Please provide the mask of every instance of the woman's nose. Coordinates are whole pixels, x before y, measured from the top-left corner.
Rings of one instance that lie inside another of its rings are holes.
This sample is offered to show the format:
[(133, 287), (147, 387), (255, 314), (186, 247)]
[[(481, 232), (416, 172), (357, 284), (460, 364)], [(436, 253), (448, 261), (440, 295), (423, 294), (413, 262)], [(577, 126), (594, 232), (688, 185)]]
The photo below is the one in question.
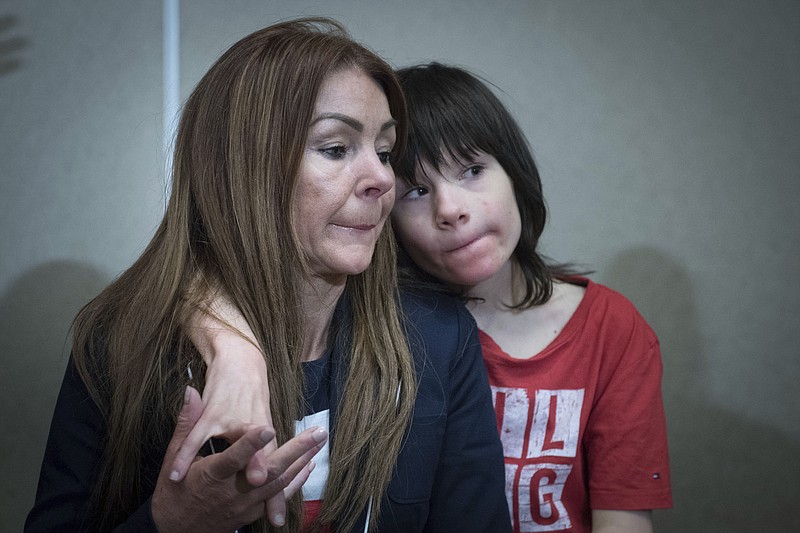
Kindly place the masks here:
[(395, 185), (395, 176), (391, 165), (385, 163), (381, 155), (373, 152), (364, 153), (360, 159), (359, 166), (360, 179), (359, 184), (359, 192), (369, 197), (379, 197), (391, 190)]

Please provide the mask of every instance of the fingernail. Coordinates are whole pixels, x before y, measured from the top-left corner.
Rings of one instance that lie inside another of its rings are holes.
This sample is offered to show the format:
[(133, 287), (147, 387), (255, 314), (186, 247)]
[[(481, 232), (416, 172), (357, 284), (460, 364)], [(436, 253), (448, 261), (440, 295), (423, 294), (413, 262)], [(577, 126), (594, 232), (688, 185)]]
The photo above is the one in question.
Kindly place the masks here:
[(170, 473), (169, 478), (169, 479), (173, 481), (177, 481), (178, 480), (180, 476), (178, 471), (176, 470), (174, 470)]
[(312, 438), (316, 443), (320, 443), (324, 441), (327, 437), (328, 436), (328, 432), (323, 428), (319, 428), (313, 432), (311, 436), (312, 436)]
[(273, 432), (268, 429), (264, 429), (259, 435), (259, 437), (264, 444), (269, 443), (267, 442), (271, 441), (274, 436)]
[(254, 470), (251, 475), (252, 477), (252, 482), (255, 486), (259, 486), (264, 483), (267, 479), (268, 473), (262, 470)]
[(190, 393), (190, 389), (188, 385), (185, 389), (184, 398), (184, 405), (188, 404), (189, 403)]
[(308, 465), (308, 469), (309, 473), (313, 471), (316, 465), (317, 464), (313, 461), (309, 461)]
[(283, 526), (285, 522), (285, 518), (284, 515), (279, 513), (280, 514), (275, 514), (273, 517), (273, 523), (278, 526)]

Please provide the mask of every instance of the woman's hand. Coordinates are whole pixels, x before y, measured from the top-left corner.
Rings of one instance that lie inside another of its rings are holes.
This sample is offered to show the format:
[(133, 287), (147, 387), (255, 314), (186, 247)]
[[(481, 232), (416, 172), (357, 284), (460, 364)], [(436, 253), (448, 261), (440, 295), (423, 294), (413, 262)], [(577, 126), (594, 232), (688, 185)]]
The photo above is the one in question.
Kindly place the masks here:
[[(260, 485), (254, 486), (246, 476), (245, 469), (263, 447), (274, 440), (274, 431), (263, 426), (251, 426), (223, 452), (194, 460), (182, 481), (177, 480), (177, 473), (171, 468), (181, 447), (203, 414), (203, 406), (197, 391), (188, 386), (185, 402), (179, 416), (176, 428), (167, 450), (152, 499), (152, 513), (155, 524), (162, 533), (173, 531), (232, 531), (263, 517), (267, 512), (266, 501), (278, 494), (296, 491), (313, 468), (312, 457), (323, 447), (328, 432), (321, 428), (312, 428), (301, 433), (265, 457), (265, 478)], [(272, 523), (283, 525), (282, 516)]]

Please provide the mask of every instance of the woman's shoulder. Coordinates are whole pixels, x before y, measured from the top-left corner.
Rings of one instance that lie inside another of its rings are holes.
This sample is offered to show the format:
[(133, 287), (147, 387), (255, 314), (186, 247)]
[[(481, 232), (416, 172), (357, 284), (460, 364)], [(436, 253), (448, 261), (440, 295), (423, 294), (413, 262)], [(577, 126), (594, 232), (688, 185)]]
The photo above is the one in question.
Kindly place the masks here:
[(454, 296), (438, 292), (413, 289), (400, 289), (400, 307), (405, 318), (418, 322), (433, 321), (444, 325), (451, 324), (454, 319), (461, 320), (473, 321), (462, 300)]
[(460, 354), (471, 339), (478, 344), (477, 325), (461, 299), (440, 293), (411, 290), (400, 290), (400, 308), (409, 346), (416, 355), (423, 353), (429, 357), (438, 358), (437, 353), (443, 356)]

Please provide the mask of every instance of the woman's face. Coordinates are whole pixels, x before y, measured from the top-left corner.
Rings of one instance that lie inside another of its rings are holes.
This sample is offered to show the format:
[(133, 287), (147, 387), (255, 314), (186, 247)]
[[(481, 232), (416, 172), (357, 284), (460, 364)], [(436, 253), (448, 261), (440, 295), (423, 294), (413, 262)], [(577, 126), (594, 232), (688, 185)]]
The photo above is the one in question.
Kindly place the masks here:
[(521, 223), (519, 211), (509, 177), (495, 158), (485, 153), (478, 153), (468, 161), (445, 160), (438, 172), (431, 166), (426, 164), (417, 169), (414, 186), (409, 186), (398, 179), (398, 199), (392, 213), (393, 226), (399, 239), (413, 260), (428, 273), (452, 285), (472, 287), (490, 278), (500, 270), (512, 256), (520, 237)]
[(312, 270), (318, 276), (333, 279), (365, 271), (370, 262), (377, 240), (394, 201), (394, 175), (388, 159), (396, 139), (395, 122), (391, 115), (386, 97), (380, 86), (369, 76), (357, 69), (346, 69), (332, 74), (325, 80), (316, 101), (292, 205), (293, 223)]

